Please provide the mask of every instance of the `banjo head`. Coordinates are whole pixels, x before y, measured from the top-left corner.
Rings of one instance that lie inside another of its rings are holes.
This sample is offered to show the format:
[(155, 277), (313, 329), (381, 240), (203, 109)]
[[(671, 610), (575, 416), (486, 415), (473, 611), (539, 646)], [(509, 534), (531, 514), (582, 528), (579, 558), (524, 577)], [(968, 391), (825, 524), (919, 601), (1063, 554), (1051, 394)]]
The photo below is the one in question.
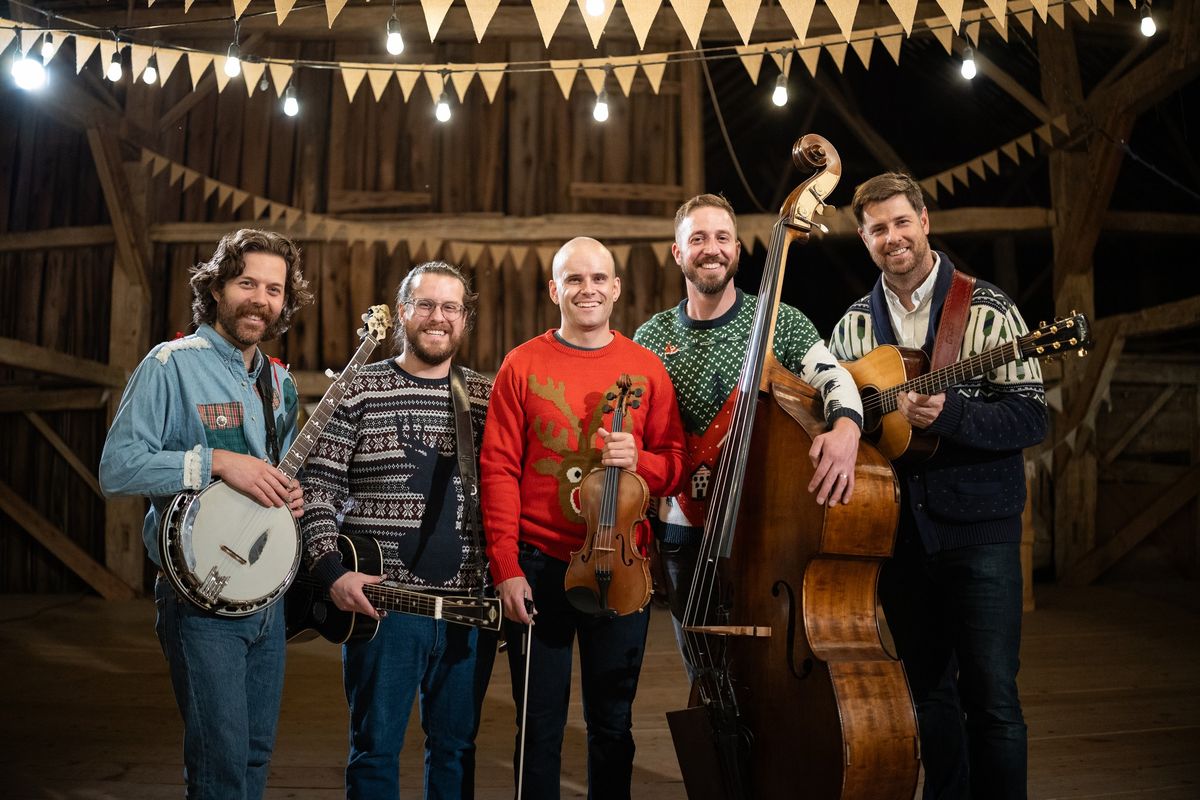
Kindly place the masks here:
[(281, 597), (297, 574), (301, 552), (299, 529), (287, 507), (265, 507), (218, 480), (199, 493), (179, 495), (164, 515), (160, 541), (160, 551), (164, 572), (180, 594), (202, 609), (224, 616), (244, 616), (266, 608)]

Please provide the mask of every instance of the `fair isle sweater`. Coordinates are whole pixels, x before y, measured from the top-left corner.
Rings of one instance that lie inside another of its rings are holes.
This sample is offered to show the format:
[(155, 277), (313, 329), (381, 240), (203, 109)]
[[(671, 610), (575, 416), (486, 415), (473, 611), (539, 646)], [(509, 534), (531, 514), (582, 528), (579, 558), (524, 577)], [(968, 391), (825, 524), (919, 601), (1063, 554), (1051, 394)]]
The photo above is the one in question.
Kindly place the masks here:
[[(1020, 516), (1026, 497), (1022, 449), (1040, 443), (1047, 430), (1047, 415), (1040, 368), (1036, 360), (1018, 360), (946, 391), (944, 409), (928, 430), (941, 438), (936, 454), (925, 463), (897, 466), (906, 523), (915, 528), (927, 553), (973, 545), (1020, 541)], [(983, 280), (976, 281), (960, 354), (960, 360), (1009, 342), (1029, 331), (1014, 303), (997, 287)], [(879, 345), (896, 344), (880, 277), (871, 293), (854, 303), (839, 321), (830, 340), (830, 348), (840, 360), (858, 360)], [(930, 355), (954, 268), (946, 254), (941, 253), (934, 287), (928, 335), (922, 349)]]
[[(333, 415), (310, 454), (301, 476), (306, 509), (300, 524), (308, 562), (316, 575), (329, 586), (346, 571), (337, 552), (337, 533), (373, 538), (380, 544), (387, 580), (417, 589), (461, 593), (477, 590), (475, 537), (468, 526), (456, 451), (456, 434), (448, 379), (424, 379), (407, 374), (393, 359), (365, 365)], [(477, 453), (481, 441), (491, 386), (486, 377), (464, 368)]]
[[(687, 300), (650, 318), (636, 332), (633, 339), (660, 356), (673, 382), (686, 432), (688, 458), (682, 490), (667, 500), (658, 533), (662, 541), (675, 544), (698, 544), (701, 539), (721, 444), (726, 437), (736, 395), (735, 390), (743, 366), (758, 300), (738, 289), (733, 307), (714, 320), (694, 320), (686, 312)], [(780, 364), (821, 392), (827, 424), (846, 416), (862, 427), (862, 405), (852, 377), (836, 361), (809, 320), (800, 310), (780, 303), (774, 332), (773, 351)]]
[[(682, 475), (684, 456), (683, 432), (672, 384), (659, 359), (615, 330), (612, 342), (597, 349), (580, 349), (558, 339), (552, 330), (515, 348), (507, 355), (496, 376), (480, 458), (482, 503), (490, 569), (496, 584), (523, 574), (518, 563), (518, 542), (523, 542), (562, 562), (585, 541), (586, 527), (581, 511), (579, 486), (591, 470), (599, 466), (603, 444), (597, 429), (610, 429), (611, 415), (606, 410), (606, 394), (617, 392), (616, 382), (622, 373), (630, 376), (634, 389), (642, 390), (636, 408), (628, 408), (622, 430), (632, 433), (638, 450), (637, 470), (653, 496), (673, 493)], [(638, 531), (638, 544), (646, 542), (647, 531)]]

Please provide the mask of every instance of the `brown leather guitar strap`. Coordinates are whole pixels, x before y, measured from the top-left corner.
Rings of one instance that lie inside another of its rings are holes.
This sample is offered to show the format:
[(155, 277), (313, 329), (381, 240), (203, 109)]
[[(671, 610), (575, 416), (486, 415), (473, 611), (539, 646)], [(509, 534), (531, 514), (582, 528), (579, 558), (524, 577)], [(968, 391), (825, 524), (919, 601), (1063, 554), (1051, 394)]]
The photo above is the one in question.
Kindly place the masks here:
[(935, 343), (930, 363), (930, 372), (954, 363), (958, 361), (967, 321), (975, 282), (975, 278), (955, 269), (952, 278), (952, 282), (946, 297), (937, 331)]

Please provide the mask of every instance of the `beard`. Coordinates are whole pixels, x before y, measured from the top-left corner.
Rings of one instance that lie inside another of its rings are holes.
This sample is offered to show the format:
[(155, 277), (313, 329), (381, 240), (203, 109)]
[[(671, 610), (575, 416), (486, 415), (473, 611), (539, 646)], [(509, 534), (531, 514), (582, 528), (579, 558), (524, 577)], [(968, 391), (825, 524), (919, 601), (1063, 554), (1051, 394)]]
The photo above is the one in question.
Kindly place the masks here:
[(928, 239), (923, 237), (918, 240), (914, 240), (909, 246), (908, 258), (899, 263), (891, 262), (885, 254), (873, 254), (876, 265), (887, 275), (900, 276), (908, 275), (922, 268), (925, 264), (930, 263), (930, 249)]
[[(710, 295), (720, 294), (734, 277), (737, 271), (739, 261), (737, 257), (725, 264), (726, 268), (723, 272), (710, 272), (699, 267), (696, 262), (684, 262), (683, 271), (686, 280), (703, 294)], [(716, 263), (725, 263), (722, 259), (716, 259)], [(700, 264), (715, 263), (711, 260)]]
[[(456, 353), (460, 343), (462, 335), (461, 331), (456, 333), (452, 325), (447, 324), (440, 326), (427, 325), (419, 323), (409, 322), (403, 326), (403, 350), (412, 353), (422, 362), (430, 366), (437, 366), (449, 360)], [(443, 330), (447, 334), (443, 342), (434, 347), (427, 347), (420, 340), (420, 335), (423, 330)]]
[[(248, 301), (234, 308), (223, 300), (219, 300), (217, 307), (217, 321), (224, 332), (243, 348), (247, 348), (264, 341), (270, 341), (278, 336), (283, 326), (280, 315), (272, 316), (269, 308)], [(244, 320), (251, 315), (261, 316), (265, 324), (261, 333)]]

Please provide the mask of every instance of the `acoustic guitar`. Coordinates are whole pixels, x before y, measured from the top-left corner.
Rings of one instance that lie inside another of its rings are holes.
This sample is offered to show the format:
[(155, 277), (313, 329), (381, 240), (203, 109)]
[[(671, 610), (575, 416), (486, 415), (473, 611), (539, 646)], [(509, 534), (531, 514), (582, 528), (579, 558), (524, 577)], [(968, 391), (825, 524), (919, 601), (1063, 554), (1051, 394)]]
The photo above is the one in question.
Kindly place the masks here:
[[(285, 623), (287, 640), (299, 642), (310, 640), (318, 635), (337, 645), (352, 641), (370, 641), (378, 631), (379, 621), (362, 614), (343, 611), (336, 607), (320, 580), (306, 572), (297, 577), (285, 597)], [(379, 584), (363, 585), (363, 592), (376, 609), (418, 615), (499, 632), (502, 622), (501, 603), (498, 597), (447, 596)], [(383, 558), (379, 545), (375, 540), (363, 537), (338, 535), (338, 545), (343, 564), (348, 570), (377, 575), (382, 573)]]
[(859, 360), (841, 363), (851, 374), (860, 391), (864, 408), (864, 433), (888, 460), (898, 463), (918, 463), (928, 459), (937, 451), (938, 437), (925, 431), (915, 430), (898, 410), (897, 399), (899, 394), (912, 391), (927, 395), (936, 394), (981, 376), (1010, 362), (1029, 358), (1046, 359), (1076, 350), (1082, 357), (1090, 343), (1090, 325), (1085, 315), (1073, 312), (1070, 317), (1058, 319), (1010, 342), (931, 372), (926, 354), (922, 350), (888, 345), (879, 346)]

